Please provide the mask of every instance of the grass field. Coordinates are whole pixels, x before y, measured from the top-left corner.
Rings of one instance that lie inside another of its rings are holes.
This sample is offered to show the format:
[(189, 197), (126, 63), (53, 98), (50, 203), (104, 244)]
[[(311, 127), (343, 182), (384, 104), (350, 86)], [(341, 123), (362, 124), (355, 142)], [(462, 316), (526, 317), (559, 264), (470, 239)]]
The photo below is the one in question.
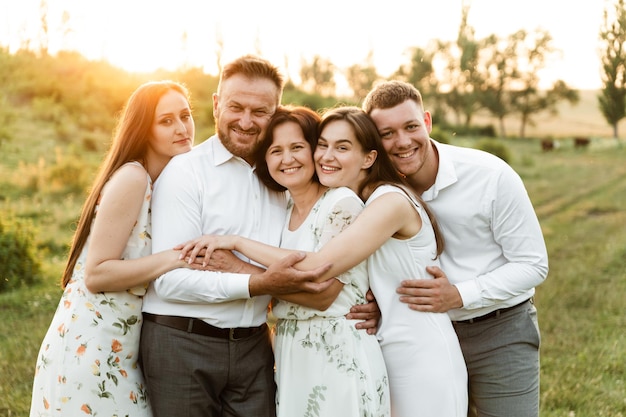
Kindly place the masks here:
[[(551, 152), (542, 152), (536, 140), (505, 140), (515, 158), (510, 162), (524, 179), (544, 231), (550, 258), (550, 271), (547, 281), (538, 288), (536, 298), (542, 335), (541, 417), (626, 417), (626, 213), (626, 147), (618, 147), (614, 140), (595, 137), (587, 150), (574, 149), (570, 140), (564, 140), (561, 147)], [(52, 256), (43, 251), (44, 280), (41, 285), (0, 295), (0, 417), (28, 416), (33, 370), (39, 346), (60, 296), (58, 282), (64, 260), (61, 256)], [(0, 161), (0, 210), (10, 210), (31, 218), (37, 226), (38, 240), (48, 247), (61, 246), (70, 241), (70, 223), (78, 213), (82, 199), (51, 193), (42, 196), (21, 183), (25, 175), (36, 171), (37, 164), (20, 164), (19, 146), (15, 145), (9, 155), (4, 147)], [(37, 152), (55, 153), (44, 137)], [(472, 146), (472, 140), (456, 140), (458, 144)]]

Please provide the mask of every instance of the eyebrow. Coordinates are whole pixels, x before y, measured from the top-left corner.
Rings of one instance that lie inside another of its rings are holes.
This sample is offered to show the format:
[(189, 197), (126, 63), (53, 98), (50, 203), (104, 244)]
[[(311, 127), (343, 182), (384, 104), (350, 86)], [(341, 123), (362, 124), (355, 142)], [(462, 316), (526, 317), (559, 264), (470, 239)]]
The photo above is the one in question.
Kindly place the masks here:
[[(340, 139), (334, 142), (337, 143), (348, 143), (352, 144), (353, 142), (352, 140), (345, 138), (344, 139)], [(320, 136), (319, 139), (327, 142), (330, 141), (322, 136)]]
[(180, 111), (178, 113), (174, 112), (168, 112), (162, 113), (155, 115), (155, 118), (161, 118), (167, 116), (173, 116), (177, 114), (184, 113), (191, 113), (191, 109), (188, 107), (187, 107), (180, 109)]

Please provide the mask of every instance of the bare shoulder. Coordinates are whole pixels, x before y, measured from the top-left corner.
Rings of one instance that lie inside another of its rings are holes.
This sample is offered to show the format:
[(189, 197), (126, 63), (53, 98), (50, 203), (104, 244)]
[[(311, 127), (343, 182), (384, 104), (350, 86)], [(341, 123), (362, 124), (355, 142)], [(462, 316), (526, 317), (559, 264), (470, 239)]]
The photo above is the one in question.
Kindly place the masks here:
[(116, 182), (125, 183), (130, 185), (141, 186), (146, 187), (148, 183), (148, 178), (146, 170), (141, 165), (132, 163), (127, 163), (120, 167), (111, 177), (110, 182)]
[(148, 178), (147, 173), (141, 165), (128, 163), (122, 166), (113, 174), (103, 190), (103, 195), (112, 194), (119, 196), (119, 198), (128, 198), (134, 195), (139, 195), (143, 198), (144, 193), (148, 185)]
[(398, 188), (398, 192), (392, 189), (382, 193), (373, 194), (367, 204), (368, 206), (375, 207), (380, 210), (397, 212), (399, 210), (407, 210), (412, 209), (412, 204), (408, 196)]

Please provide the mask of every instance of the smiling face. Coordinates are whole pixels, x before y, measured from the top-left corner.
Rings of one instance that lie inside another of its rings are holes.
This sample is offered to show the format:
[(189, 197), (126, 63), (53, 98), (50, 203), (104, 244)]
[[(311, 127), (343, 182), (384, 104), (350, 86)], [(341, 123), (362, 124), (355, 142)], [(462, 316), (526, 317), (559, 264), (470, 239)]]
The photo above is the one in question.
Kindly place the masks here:
[(184, 152), (190, 151), (193, 145), (195, 130), (194, 122), (189, 104), (186, 97), (176, 90), (169, 90), (160, 98), (156, 107), (152, 125), (150, 129), (149, 146), (149, 153), (160, 159), (169, 159), (174, 156)]
[(269, 173), (276, 182), (291, 191), (297, 188), (303, 187), (311, 183), (315, 173), (315, 168), (311, 146), (305, 138), (301, 127), (295, 122), (286, 122), (276, 126), (273, 130), (273, 140), (266, 153), (265, 158)]
[[(430, 113), (422, 109), (413, 100), (407, 100), (391, 108), (374, 108), (370, 114), (376, 125), (382, 139), (383, 145), (397, 170), (411, 179), (414, 180), (420, 177), (422, 168), (428, 166), (427, 160), (434, 157), (433, 145), (430, 141), (429, 135), (432, 129), (432, 121)], [(419, 180), (415, 182), (425, 182)]]
[(365, 170), (370, 167), (376, 158), (376, 151), (371, 151), (366, 153), (358, 140), (350, 123), (344, 120), (335, 120), (326, 124), (321, 133), (314, 155), (316, 170), (320, 181), (324, 186), (332, 187), (347, 186), (357, 193), (360, 184), (366, 174)]
[(213, 96), (213, 107), (218, 135), (223, 144), (232, 154), (240, 157), (252, 164), (254, 152), (265, 134), (269, 121), (279, 104), (280, 98), (280, 92), (278, 88), (270, 79), (260, 78), (251, 79), (241, 74), (237, 74), (222, 82), (219, 93)]

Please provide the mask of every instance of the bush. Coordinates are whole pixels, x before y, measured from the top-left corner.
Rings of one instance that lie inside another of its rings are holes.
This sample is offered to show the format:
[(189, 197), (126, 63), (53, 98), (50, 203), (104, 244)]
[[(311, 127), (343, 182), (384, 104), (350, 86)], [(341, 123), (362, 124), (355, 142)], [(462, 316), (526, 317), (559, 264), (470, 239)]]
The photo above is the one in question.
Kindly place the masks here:
[(89, 184), (86, 179), (85, 164), (80, 161), (66, 160), (51, 167), (48, 174), (49, 187), (48, 191), (53, 192), (82, 194)]
[(473, 125), (469, 126), (463, 125), (447, 125), (444, 123), (441, 124), (447, 130), (453, 131), (456, 135), (460, 136), (479, 137), (483, 137), (494, 138), (497, 136), (495, 127), (492, 125)]
[(0, 293), (25, 286), (29, 286), (39, 281), (41, 268), (40, 261), (35, 255), (35, 250), (34, 241), (35, 231), (29, 222), (15, 219), (3, 213), (0, 219)]
[(434, 139), (440, 143), (449, 144), (450, 142), (450, 137), (451, 137), (450, 133), (437, 125), (436, 125), (432, 127), (432, 131), (431, 132), (430, 137)]
[(509, 150), (504, 143), (500, 141), (492, 139), (483, 139), (478, 142), (477, 147), (479, 149), (490, 153), (500, 158), (509, 164), (511, 159), (511, 154)]

